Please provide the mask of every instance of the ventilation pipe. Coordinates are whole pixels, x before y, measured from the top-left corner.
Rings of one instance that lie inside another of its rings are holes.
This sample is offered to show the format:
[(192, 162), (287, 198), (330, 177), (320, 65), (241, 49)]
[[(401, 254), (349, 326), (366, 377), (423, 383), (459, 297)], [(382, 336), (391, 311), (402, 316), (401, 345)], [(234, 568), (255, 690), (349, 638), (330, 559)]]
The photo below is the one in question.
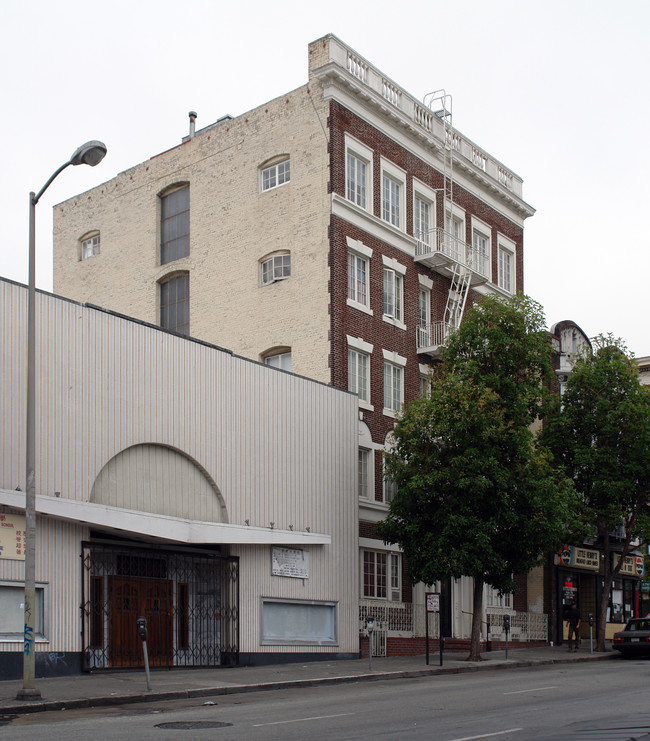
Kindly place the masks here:
[(189, 129), (189, 139), (194, 138), (195, 134), (195, 125), (197, 114), (195, 111), (190, 111), (188, 115), (189, 115), (189, 122), (190, 120)]

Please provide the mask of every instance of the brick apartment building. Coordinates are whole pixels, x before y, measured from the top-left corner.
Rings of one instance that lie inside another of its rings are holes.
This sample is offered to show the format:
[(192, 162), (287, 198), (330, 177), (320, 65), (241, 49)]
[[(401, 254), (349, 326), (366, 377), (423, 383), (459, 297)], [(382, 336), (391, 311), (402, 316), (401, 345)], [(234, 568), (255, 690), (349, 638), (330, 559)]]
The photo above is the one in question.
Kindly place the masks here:
[[(382, 454), (401, 406), (424, 391), (440, 345), (459, 322), (465, 307), (487, 293), (509, 294), (524, 288), (523, 225), (535, 211), (522, 199), (522, 179), (453, 127), (450, 96), (439, 90), (420, 102), (332, 34), (308, 44), (308, 84), (239, 116), (226, 116), (198, 131), (190, 113), (190, 130), (179, 145), (117, 175), (114, 179), (54, 207), (54, 290), (59, 294), (114, 310), (226, 348), (252, 359), (355, 392), (359, 397), (359, 481), (360, 617), (370, 612), (381, 618), (376, 651), (411, 650), (422, 633), (424, 586), (411, 587), (399, 549), (374, 538), (375, 523), (385, 516), (393, 491), (382, 475)], [(443, 594), (442, 630), (452, 637), (468, 639), (471, 619), (471, 585), (467, 579), (437, 586)], [(486, 610), (541, 614), (543, 599), (541, 574), (530, 574), (514, 605), (510, 598), (487, 593)]]

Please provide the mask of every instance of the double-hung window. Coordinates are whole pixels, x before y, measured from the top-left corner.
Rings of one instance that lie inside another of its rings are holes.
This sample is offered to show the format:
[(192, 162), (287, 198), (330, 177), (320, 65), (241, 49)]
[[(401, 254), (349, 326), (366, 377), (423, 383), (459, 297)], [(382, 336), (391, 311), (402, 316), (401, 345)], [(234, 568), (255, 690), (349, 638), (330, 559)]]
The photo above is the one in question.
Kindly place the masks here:
[(447, 202), (445, 212), (445, 236), (444, 240), (443, 251), (456, 261), (465, 261), (465, 212), (454, 204)]
[(431, 322), (431, 293), (430, 289), (421, 286), (419, 290), (419, 323), (420, 327), (427, 327)]
[(497, 269), (498, 273), (497, 284), (503, 290), (509, 293), (514, 293), (515, 289), (515, 244), (501, 235), (498, 235), (498, 252)]
[(403, 280), (401, 275), (393, 270), (384, 267), (383, 275), (384, 279), (383, 286), (383, 311), (384, 315), (401, 322), (403, 318)]
[(432, 207), (430, 203), (416, 195), (414, 206), (414, 230), (417, 241), (427, 246), (431, 246), (431, 239)]
[(381, 157), (381, 216), (384, 221), (389, 223), (399, 229), (404, 229), (405, 225), (405, 192), (406, 174), (401, 170), (387, 160)]
[(397, 227), (400, 228), (400, 212), (401, 184), (384, 174), (382, 178), (382, 218)]
[(261, 283), (263, 287), (276, 281), (285, 279), (290, 277), (291, 271), (291, 258), (290, 254), (279, 254), (266, 259), (261, 262)]
[(369, 377), (370, 367), (370, 357), (365, 353), (349, 347), (348, 352), (348, 390), (358, 395), (360, 401), (370, 403)]
[(394, 352), (383, 349), (384, 363), (384, 372), (383, 376), (384, 384), (384, 408), (383, 413), (394, 417), (397, 412), (401, 411), (404, 399), (404, 371), (406, 363), (406, 358), (401, 356)]
[(348, 391), (358, 394), (359, 400), (359, 405), (366, 409), (372, 410), (370, 403), (371, 399), (370, 386), (370, 379), (371, 355), (373, 351), (373, 345), (365, 341), (361, 338), (347, 335), (348, 351)]
[(261, 187), (262, 191), (273, 189), (290, 181), (290, 161), (288, 158), (263, 168), (261, 172)]
[(368, 305), (368, 261), (363, 257), (349, 251), (348, 256), (348, 298), (356, 303), (364, 305)]
[(370, 497), (370, 468), (371, 454), (370, 450), (363, 448), (358, 448), (358, 496), (366, 499)]
[(491, 269), (491, 229), (489, 225), (472, 216), (471, 220), (472, 232), (472, 258), (471, 263), (472, 269), (489, 278)]
[(383, 319), (388, 322), (405, 330), (404, 319), (404, 279), (406, 267), (393, 259), (384, 255), (382, 256), (383, 266)]
[(372, 150), (346, 134), (345, 139), (346, 152), (345, 165), (345, 195), (346, 199), (363, 209), (372, 213), (372, 169), (373, 155)]
[(371, 315), (370, 304), (369, 285), (370, 259), (372, 255), (372, 250), (359, 241), (347, 237), (348, 250), (347, 281), (348, 285), (347, 296), (347, 303)]

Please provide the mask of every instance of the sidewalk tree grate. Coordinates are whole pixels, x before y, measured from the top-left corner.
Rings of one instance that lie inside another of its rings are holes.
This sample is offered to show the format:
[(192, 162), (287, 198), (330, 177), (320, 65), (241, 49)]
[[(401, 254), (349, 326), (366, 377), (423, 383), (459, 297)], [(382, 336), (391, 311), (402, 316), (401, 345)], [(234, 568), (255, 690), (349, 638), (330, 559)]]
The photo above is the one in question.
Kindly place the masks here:
[(169, 730), (183, 730), (208, 729), (232, 726), (232, 723), (215, 721), (176, 721), (157, 724), (154, 727)]

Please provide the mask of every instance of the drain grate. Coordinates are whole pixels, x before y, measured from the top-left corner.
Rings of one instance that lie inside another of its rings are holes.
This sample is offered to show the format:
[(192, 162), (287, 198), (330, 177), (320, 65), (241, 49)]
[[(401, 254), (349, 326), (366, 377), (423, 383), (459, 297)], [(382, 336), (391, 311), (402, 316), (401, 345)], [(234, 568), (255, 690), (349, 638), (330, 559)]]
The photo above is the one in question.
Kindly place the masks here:
[(174, 722), (166, 722), (154, 725), (157, 728), (175, 730), (209, 729), (232, 726), (232, 723), (215, 721), (176, 721)]

